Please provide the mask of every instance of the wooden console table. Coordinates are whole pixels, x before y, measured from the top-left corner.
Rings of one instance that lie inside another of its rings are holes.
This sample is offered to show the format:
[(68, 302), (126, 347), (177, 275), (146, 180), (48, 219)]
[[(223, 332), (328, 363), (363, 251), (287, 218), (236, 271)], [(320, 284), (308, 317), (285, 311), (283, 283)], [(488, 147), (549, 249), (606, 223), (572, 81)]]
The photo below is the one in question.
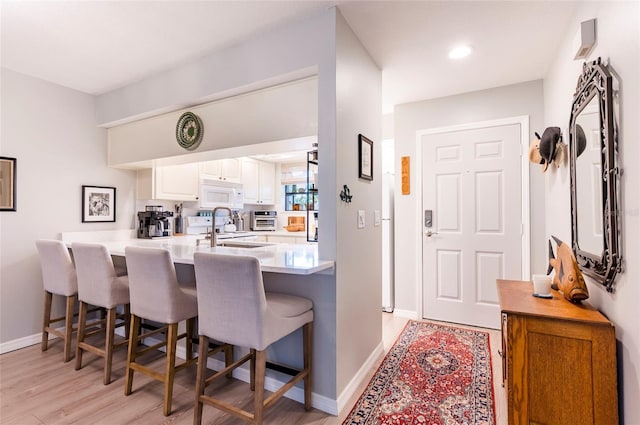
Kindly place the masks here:
[(533, 298), (531, 281), (496, 280), (502, 316), (502, 363), (503, 381), (507, 394), (509, 424), (564, 424), (599, 425), (618, 424), (616, 345), (614, 327), (603, 315), (588, 304), (574, 304), (565, 300), (561, 293), (552, 290), (553, 299)]

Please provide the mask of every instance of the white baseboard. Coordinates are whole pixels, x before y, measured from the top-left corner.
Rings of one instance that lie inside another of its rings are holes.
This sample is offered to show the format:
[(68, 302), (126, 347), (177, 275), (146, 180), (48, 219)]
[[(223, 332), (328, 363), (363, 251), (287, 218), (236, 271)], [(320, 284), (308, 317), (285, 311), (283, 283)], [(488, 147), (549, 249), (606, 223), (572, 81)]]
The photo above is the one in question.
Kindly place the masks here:
[[(0, 344), (0, 354), (6, 353), (40, 343), (42, 338), (42, 333), (38, 333), (29, 336), (17, 339)], [(336, 400), (330, 398), (316, 393), (312, 393), (312, 406), (317, 409), (332, 415), (338, 415), (340, 403)], [(265, 389), (272, 392), (276, 391), (287, 383), (276, 378), (267, 376), (265, 380)], [(284, 396), (297, 402), (304, 403), (304, 392), (302, 388), (294, 387), (284, 394)], [(239, 368), (233, 372), (233, 377), (248, 383), (249, 381), (249, 372), (247, 369)], [(209, 358), (207, 364), (208, 368), (215, 370), (221, 370), (224, 366), (224, 362), (213, 358)], [(184, 346), (178, 346), (176, 352), (177, 357), (182, 359), (186, 358), (186, 351)], [(148, 338), (145, 340), (150, 346), (161, 341), (153, 338)], [(363, 368), (366, 374), (367, 367), (371, 367), (368, 360), (359, 371), (358, 375), (362, 374)], [(124, 337), (124, 328), (117, 328), (116, 334)], [(382, 344), (374, 350), (375, 354), (378, 350), (382, 353)], [(49, 339), (58, 338), (50, 334)]]
[[(312, 393), (312, 406), (317, 409), (334, 416), (338, 414), (338, 405), (336, 401), (316, 393)], [(304, 403), (304, 392), (302, 388), (295, 386), (284, 394), (284, 396), (300, 403)], [(267, 376), (265, 380), (265, 389), (272, 392), (276, 391), (287, 382), (281, 381), (276, 378)], [(250, 383), (249, 369), (238, 368), (233, 371), (233, 377), (244, 382)], [(213, 358), (209, 358), (207, 362), (207, 368), (214, 370), (222, 370), (225, 366), (223, 361)], [(184, 354), (184, 348), (181, 353)]]
[(416, 311), (396, 309), (398, 308), (396, 308), (393, 313), (395, 317), (401, 317), (410, 319), (415, 320), (420, 320)]
[(347, 406), (347, 404), (358, 389), (361, 383), (366, 379), (369, 372), (375, 367), (378, 362), (384, 355), (384, 347), (382, 342), (380, 342), (367, 359), (339, 396), (337, 402), (337, 412), (332, 414), (337, 415), (341, 410)]
[[(42, 339), (42, 333), (39, 333), (9, 341), (0, 344), (0, 354), (3, 354), (20, 349), (33, 345), (40, 343)], [(56, 337), (50, 334), (50, 340)]]

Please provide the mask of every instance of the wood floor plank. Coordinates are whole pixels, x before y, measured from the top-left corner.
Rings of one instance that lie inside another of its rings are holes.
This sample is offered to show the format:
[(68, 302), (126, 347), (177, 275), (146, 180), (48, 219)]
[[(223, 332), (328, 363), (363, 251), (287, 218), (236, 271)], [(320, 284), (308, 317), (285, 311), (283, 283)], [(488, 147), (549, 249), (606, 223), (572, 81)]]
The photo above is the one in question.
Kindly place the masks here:
[[(154, 425), (158, 424), (191, 425), (193, 421), (195, 394), (196, 364), (176, 373), (172, 405), (172, 414), (168, 417), (163, 417), (163, 384), (141, 374), (135, 374), (132, 395), (124, 397), (126, 350), (119, 350), (114, 353), (111, 385), (103, 385), (103, 362), (97, 356), (86, 356), (82, 370), (74, 371), (73, 362), (62, 363), (63, 344), (58, 340), (52, 340), (47, 352), (40, 352), (40, 344), (0, 355), (0, 424), (5, 425), (117, 425), (121, 424)], [(264, 425), (340, 425), (377, 369), (376, 364), (341, 414), (335, 417), (315, 409), (306, 412), (302, 404), (283, 397), (265, 412)], [(241, 408), (252, 411), (253, 395), (247, 383), (233, 379), (220, 379), (207, 387), (206, 394), (214, 395)], [(496, 424), (506, 423), (506, 403), (501, 383), (500, 360), (497, 351), (500, 345), (500, 331), (489, 331), (494, 375), (494, 390), (496, 405)], [(383, 313), (383, 343), (385, 352), (393, 345), (408, 320)], [(243, 421), (205, 405), (203, 412), (203, 424), (214, 425), (244, 425)], [(159, 352), (156, 357), (151, 355), (147, 364), (162, 369), (165, 354)]]

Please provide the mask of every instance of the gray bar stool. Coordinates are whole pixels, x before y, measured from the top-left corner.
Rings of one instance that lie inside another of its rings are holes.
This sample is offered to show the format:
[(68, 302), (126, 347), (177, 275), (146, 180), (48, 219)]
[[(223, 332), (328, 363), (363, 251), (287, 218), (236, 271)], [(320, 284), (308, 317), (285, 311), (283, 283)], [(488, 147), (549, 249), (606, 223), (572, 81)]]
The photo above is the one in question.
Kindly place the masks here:
[[(119, 276), (114, 266), (113, 261), (105, 245), (90, 243), (72, 243), (72, 250), (76, 266), (78, 289), (78, 295), (80, 303), (78, 326), (78, 335), (76, 351), (75, 369), (79, 370), (82, 366), (82, 359), (83, 351), (89, 351), (104, 358), (104, 375), (103, 382), (105, 386), (111, 382), (112, 357), (114, 349), (126, 344), (127, 340), (115, 343), (115, 328), (124, 325), (126, 329), (125, 333), (128, 337), (129, 313), (129, 285), (127, 275)], [(89, 304), (107, 309), (104, 347), (100, 348), (86, 342), (86, 338), (101, 332), (103, 328), (97, 329), (92, 324), (87, 330), (87, 308)], [(124, 314), (119, 317), (124, 320), (116, 325), (118, 305), (124, 305)]]
[[(68, 249), (62, 241), (56, 240), (36, 240), (36, 246), (39, 254), (42, 272), (45, 295), (44, 302), (44, 313), (42, 333), (41, 351), (46, 351), (48, 347), (49, 332), (63, 339), (64, 347), (63, 361), (68, 362), (71, 358), (71, 347), (75, 301), (77, 294), (77, 281), (75, 268)], [(52, 299), (54, 294), (66, 297), (65, 317), (51, 318)], [(65, 320), (65, 328), (63, 333), (50, 324)]]
[[(278, 293), (265, 293), (260, 265), (257, 258), (248, 256), (233, 256), (199, 252), (194, 254), (194, 262), (197, 289), (199, 321), (199, 350), (196, 389), (196, 405), (194, 415), (194, 424), (201, 424), (203, 404), (207, 404), (254, 424), (262, 424), (263, 410), (271, 405), (299, 381), (304, 379), (304, 403), (307, 410), (311, 409), (311, 372), (313, 305), (310, 299)], [(277, 391), (265, 399), (264, 390), (267, 347), (301, 327), (303, 331), (303, 369)], [(250, 387), (254, 392), (254, 410), (253, 414), (219, 399), (204, 395), (205, 388), (215, 379), (230, 372), (250, 360)], [(233, 345), (250, 348), (250, 353), (206, 379), (207, 347), (210, 338)]]
[[(179, 287), (174, 265), (169, 250), (154, 248), (126, 247), (125, 251), (130, 287), (131, 326), (128, 350), (125, 395), (130, 395), (132, 391), (133, 377), (134, 371), (142, 373), (164, 383), (164, 399), (163, 412), (166, 417), (171, 413), (171, 407), (174, 377), (176, 372), (193, 364), (192, 341), (197, 313), (197, 300), (195, 289)], [(137, 357), (166, 345), (166, 365), (164, 374), (157, 372), (152, 368), (136, 362)], [(166, 332), (166, 341), (139, 350), (139, 341), (161, 332)], [(178, 340), (186, 337), (186, 361), (176, 366), (176, 349)], [(159, 329), (140, 335), (141, 318), (166, 325)], [(178, 323), (187, 320), (186, 332), (178, 336)]]

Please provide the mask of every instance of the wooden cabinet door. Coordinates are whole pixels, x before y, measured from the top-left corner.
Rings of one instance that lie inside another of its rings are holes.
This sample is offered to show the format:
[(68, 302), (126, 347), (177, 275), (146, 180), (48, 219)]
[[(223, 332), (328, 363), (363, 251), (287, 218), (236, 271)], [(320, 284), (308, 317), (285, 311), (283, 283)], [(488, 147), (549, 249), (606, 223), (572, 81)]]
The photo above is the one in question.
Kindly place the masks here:
[(585, 425), (618, 425), (616, 346), (615, 330), (610, 321), (588, 303), (572, 304), (556, 291), (552, 291), (553, 299), (543, 299), (532, 297), (533, 288), (530, 282), (512, 281), (498, 279), (497, 284), (502, 313), (503, 353), (507, 362), (502, 364), (507, 377), (506, 384), (509, 425), (541, 424), (552, 425), (576, 424)]

